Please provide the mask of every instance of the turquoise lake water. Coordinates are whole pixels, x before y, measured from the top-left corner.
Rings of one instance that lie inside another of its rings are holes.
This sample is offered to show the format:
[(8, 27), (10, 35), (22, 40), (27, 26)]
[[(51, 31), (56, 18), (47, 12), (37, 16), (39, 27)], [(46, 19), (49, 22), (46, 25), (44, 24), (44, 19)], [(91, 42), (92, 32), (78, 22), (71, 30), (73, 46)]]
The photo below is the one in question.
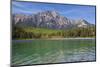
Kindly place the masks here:
[(94, 61), (96, 60), (95, 53), (96, 55), (95, 46), (95, 39), (72, 39), (56, 40), (47, 40), (43, 39), (45, 40), (13, 40), (12, 43), (12, 65), (20, 65), (35, 64), (39, 64), (52, 63), (69, 62), (87, 61)]

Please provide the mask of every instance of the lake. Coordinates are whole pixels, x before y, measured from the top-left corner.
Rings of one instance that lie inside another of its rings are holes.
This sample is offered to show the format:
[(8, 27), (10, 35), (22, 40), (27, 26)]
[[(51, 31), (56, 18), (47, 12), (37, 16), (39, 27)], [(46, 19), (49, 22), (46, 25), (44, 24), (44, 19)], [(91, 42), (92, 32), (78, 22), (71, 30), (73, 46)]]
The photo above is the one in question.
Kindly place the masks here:
[(67, 62), (65, 63), (70, 62), (78, 62), (82, 61), (80, 62), (89, 61), (95, 61), (96, 59), (96, 54), (95, 56), (96, 52), (95, 45), (96, 45), (95, 43), (95, 39), (64, 39), (54, 40), (38, 39), (34, 40), (36, 39), (32, 40), (12, 40), (12, 57), (11, 59), (12, 65), (20, 65), (35, 64), (39, 64), (54, 63)]

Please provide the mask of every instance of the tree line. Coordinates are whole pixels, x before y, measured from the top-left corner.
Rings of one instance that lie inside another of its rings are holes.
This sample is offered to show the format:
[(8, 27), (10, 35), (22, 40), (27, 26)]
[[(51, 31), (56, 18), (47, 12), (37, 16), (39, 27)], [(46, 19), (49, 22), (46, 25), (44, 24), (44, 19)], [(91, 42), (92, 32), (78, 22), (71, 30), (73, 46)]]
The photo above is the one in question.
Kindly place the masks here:
[(74, 37), (95, 37), (95, 27), (80, 28), (77, 28), (65, 30), (56, 30), (46, 29), (42, 28), (44, 29), (40, 28), (26, 28), (18, 27), (14, 26), (12, 29), (12, 38), (15, 39), (30, 39), (35, 38), (33, 39), (40, 38), (57, 38), (57, 37), (61, 38)]

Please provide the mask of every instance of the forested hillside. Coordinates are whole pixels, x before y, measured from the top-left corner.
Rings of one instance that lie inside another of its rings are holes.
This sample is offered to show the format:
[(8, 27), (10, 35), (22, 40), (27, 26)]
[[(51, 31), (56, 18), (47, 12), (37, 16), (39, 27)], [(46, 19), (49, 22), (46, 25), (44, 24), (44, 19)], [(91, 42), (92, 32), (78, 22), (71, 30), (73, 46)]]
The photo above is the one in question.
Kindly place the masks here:
[(29, 39), (34, 38), (32, 39), (37, 38), (61, 38), (74, 37), (95, 37), (95, 27), (80, 28), (77, 28), (65, 30), (55, 30), (51, 29), (39, 28), (34, 28), (30, 27), (29, 29), (29, 27), (25, 28), (18, 27), (14, 27), (12, 31), (13, 31), (12, 34), (12, 38), (15, 39)]

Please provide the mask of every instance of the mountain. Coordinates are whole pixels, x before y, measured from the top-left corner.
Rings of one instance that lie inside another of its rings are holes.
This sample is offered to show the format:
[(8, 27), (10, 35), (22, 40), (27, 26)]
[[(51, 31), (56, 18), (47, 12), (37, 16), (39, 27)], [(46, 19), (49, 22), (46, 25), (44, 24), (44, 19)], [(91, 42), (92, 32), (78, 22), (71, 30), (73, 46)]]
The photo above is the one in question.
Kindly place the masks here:
[(91, 24), (85, 20), (83, 19), (76, 20), (68, 19), (68, 18), (61, 15), (56, 11), (43, 11), (45, 12), (41, 12), (31, 15), (17, 14), (16, 14), (12, 16), (13, 24), (16, 26), (22, 26), (20, 27), (26, 26), (33, 27), (42, 28), (57, 29), (68, 29), (78, 27), (78, 28), (81, 27), (86, 27), (94, 25), (92, 24)]

